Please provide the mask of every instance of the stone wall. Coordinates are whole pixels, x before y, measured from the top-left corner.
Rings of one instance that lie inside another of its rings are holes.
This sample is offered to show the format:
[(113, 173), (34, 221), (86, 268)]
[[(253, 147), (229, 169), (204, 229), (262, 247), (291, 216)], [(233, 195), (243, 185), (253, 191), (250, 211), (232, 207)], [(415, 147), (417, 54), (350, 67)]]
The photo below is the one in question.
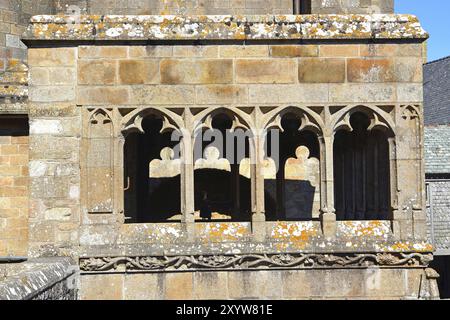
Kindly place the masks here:
[(55, 0), (55, 7), (57, 12), (66, 12), (71, 9), (78, 10), (77, 6), (82, 13), (97, 14), (130, 14), (134, 15), (138, 14), (142, 15), (157, 14), (181, 14), (196, 15), (194, 14), (209, 15), (244, 14), (291, 14), (293, 9), (293, 4), (292, 0), (228, 0), (224, 1), (210, 0), (165, 0), (161, 1), (149, 0), (125, 1), (95, 0)]
[(234, 300), (249, 299), (352, 299), (400, 299), (437, 298), (438, 294), (436, 282), (428, 282), (427, 273), (419, 269), (390, 269), (368, 268), (367, 269), (309, 270), (277, 270), (202, 272), (127, 274), (105, 274), (81, 275), (80, 300), (158, 300), (165, 299), (170, 300), (215, 299), (219, 300), (228, 299)]
[(28, 147), (29, 143), (28, 132), (28, 117), (17, 118), (13, 117), (0, 117), (0, 256), (26, 256), (28, 248), (28, 213), (29, 209), (28, 196), (29, 192), (28, 163)]
[(26, 97), (26, 87), (28, 79), (26, 60), (27, 53), (26, 46), (21, 42), (20, 37), (25, 31), (31, 16), (38, 14), (49, 14), (53, 13), (53, 0), (39, 0), (35, 1), (23, 0), (5, 0), (0, 2), (0, 97), (2, 99), (20, 99)]
[(394, 0), (312, 0), (312, 13), (328, 14), (341, 13), (370, 13), (368, 14), (377, 13), (394, 13)]
[[(187, 287), (179, 293), (195, 298), (216, 296), (221, 298), (252, 297), (258, 289), (270, 298), (271, 288), (258, 288), (258, 277), (279, 277), (273, 284), (283, 286), (275, 298), (316, 296), (341, 297), (345, 296), (399, 298), (437, 296), (433, 286), (437, 275), (426, 268), (432, 258), (432, 247), (427, 243), (423, 171), (422, 43), (428, 35), (411, 16), (357, 16), (305, 17), (301, 16), (205, 17), (105, 17), (85, 16), (80, 24), (67, 28), (64, 17), (35, 17), (24, 40), (29, 46), (30, 88), (30, 251), (31, 256), (68, 255), (78, 259), (82, 273), (82, 298), (134, 298), (146, 293), (139, 289), (158, 281), (162, 287), (147, 291), (147, 297), (172, 298), (176, 287)], [(234, 126), (252, 131), (253, 155), (256, 159), (264, 152), (262, 131), (277, 126), (286, 113), (297, 115), (302, 125), (316, 135), (320, 150), (320, 208), (319, 217), (306, 221), (266, 221), (263, 164), (257, 160), (251, 171), (251, 221), (213, 222), (195, 221), (195, 207), (192, 133), (211, 124), (214, 116), (224, 114), (231, 117)], [(158, 223), (127, 224), (124, 203), (124, 147), (128, 133), (143, 132), (143, 119), (152, 116), (162, 119), (163, 130), (182, 132), (183, 164), (180, 170), (180, 192), (172, 192), (181, 202), (181, 221)], [(369, 129), (387, 132), (390, 151), (390, 221), (336, 221), (334, 208), (333, 146), (334, 135), (341, 129), (353, 130), (351, 118), (356, 112), (368, 117)], [(290, 283), (305, 283), (305, 287), (290, 288)], [(81, 40), (108, 40), (98, 44)], [(223, 292), (212, 292), (210, 288), (223, 288)], [(300, 44), (299, 39), (308, 39), (308, 44)], [(351, 277), (351, 288), (344, 284)]]
[[(245, 14), (249, 15), (262, 14), (292, 14), (294, 10), (294, 4), (296, 0), (228, 0), (224, 1), (210, 0), (166, 0), (162, 1), (146, 0), (128, 1), (92, 0), (55, 0), (55, 8), (56, 12), (66, 12), (73, 10), (83, 13), (96, 14), (165, 14), (212, 15)], [(314, 14), (363, 13), (394, 13), (394, 7), (393, 0), (312, 0), (308, 8), (312, 12), (305, 12)], [(308, 1), (297, 0), (300, 4), (304, 6)]]
[[(48, 48), (30, 47), (29, 54), (31, 84), (30, 93), (30, 118), (32, 139), (30, 149), (31, 201), (30, 237), (32, 254), (43, 254), (41, 249), (52, 247), (58, 252), (77, 255), (90, 252), (91, 246), (132, 246), (137, 243), (184, 243), (189, 236), (203, 242), (202, 234), (209, 226), (200, 224), (190, 232), (184, 224), (159, 225), (124, 225), (122, 143), (120, 139), (125, 127), (130, 127), (147, 110), (170, 114), (171, 126), (191, 127), (215, 110), (227, 109), (243, 123), (254, 125), (267, 121), (288, 106), (296, 106), (300, 112), (306, 112), (319, 130), (331, 138), (337, 125), (345, 125), (345, 115), (358, 108), (371, 115), (374, 126), (397, 127), (398, 144), (396, 161), (399, 179), (392, 175), (393, 182), (402, 191), (395, 200), (398, 204), (393, 231), (385, 233), (405, 241), (409, 239), (424, 240), (426, 232), (425, 216), (421, 209), (422, 193), (421, 171), (410, 169), (423, 166), (419, 146), (422, 108), (422, 47), (420, 43), (396, 44), (362, 44), (352, 43), (332, 44), (316, 39), (312, 45), (262, 43), (258, 45), (238, 45), (231, 43), (200, 45), (170, 43), (163, 45), (143, 45), (138, 42), (128, 45), (78, 45)], [(245, 237), (271, 241), (271, 228), (262, 221), (259, 227), (241, 235), (242, 225), (219, 226), (230, 230), (233, 246)], [(193, 187), (188, 186), (184, 203), (183, 219), (188, 219), (193, 212)], [(322, 177), (321, 208), (331, 196), (327, 189), (332, 190), (333, 177)], [(304, 248), (314, 248), (315, 242), (323, 241), (320, 226), (315, 225), (312, 237), (300, 244)], [(101, 135), (94, 127), (97, 123), (113, 125)], [(36, 21), (34, 33), (39, 37), (53, 37), (39, 32), (43, 23)], [(160, 238), (147, 235), (148, 228), (164, 236)], [(333, 161), (329, 158), (321, 163), (332, 169)], [(217, 231), (205, 231), (207, 239)], [(372, 242), (367, 245), (372, 249), (380, 243)], [(96, 35), (108, 37), (110, 33), (106, 31)], [(333, 237), (337, 228), (335, 224), (330, 233)], [(113, 22), (115, 32), (121, 29)], [(288, 233), (291, 227), (280, 227)], [(180, 246), (176, 253), (184, 252)], [(56, 38), (64, 33), (55, 33)]]
[[(427, 179), (427, 193), (429, 197), (427, 203), (428, 231), (430, 242), (434, 244), (435, 248), (439, 251), (448, 253), (450, 249), (450, 181), (446, 180), (436, 181), (437, 180)], [(430, 233), (434, 231), (433, 235)]]

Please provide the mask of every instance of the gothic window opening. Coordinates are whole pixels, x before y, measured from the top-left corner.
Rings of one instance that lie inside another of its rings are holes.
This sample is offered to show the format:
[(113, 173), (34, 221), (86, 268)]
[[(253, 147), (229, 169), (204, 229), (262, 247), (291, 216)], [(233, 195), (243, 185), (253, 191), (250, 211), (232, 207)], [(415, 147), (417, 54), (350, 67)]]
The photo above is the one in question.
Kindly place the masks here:
[(334, 186), (336, 215), (338, 220), (389, 220), (391, 216), (390, 181), (390, 164), (388, 134), (384, 131), (377, 129), (368, 130), (370, 123), (368, 116), (361, 112), (356, 112), (349, 118), (352, 131), (340, 130), (336, 133), (334, 141)]
[(318, 138), (314, 132), (307, 130), (301, 130), (301, 120), (294, 114), (285, 114), (281, 121), (281, 128), (270, 130), (266, 138), (265, 149), (266, 158), (263, 167), (265, 183), (265, 202), (266, 220), (271, 221), (307, 221), (319, 218), (320, 210), (320, 150)]
[(311, 6), (312, 8), (311, 0), (293, 0), (293, 14), (297, 15), (304, 14), (311, 14)]
[(173, 221), (181, 221), (181, 200), (180, 191), (181, 163), (178, 145), (180, 141), (173, 141), (171, 132), (161, 132), (163, 125), (163, 119), (152, 115), (142, 119), (142, 126), (143, 132), (133, 132), (128, 134), (125, 139), (124, 154), (124, 202), (126, 223), (149, 223)]
[(194, 170), (195, 218), (198, 221), (251, 221), (251, 196), (249, 150), (249, 138), (245, 131), (239, 128), (233, 128), (233, 119), (225, 114), (218, 114), (211, 118), (210, 127), (205, 130), (195, 139), (194, 152)]

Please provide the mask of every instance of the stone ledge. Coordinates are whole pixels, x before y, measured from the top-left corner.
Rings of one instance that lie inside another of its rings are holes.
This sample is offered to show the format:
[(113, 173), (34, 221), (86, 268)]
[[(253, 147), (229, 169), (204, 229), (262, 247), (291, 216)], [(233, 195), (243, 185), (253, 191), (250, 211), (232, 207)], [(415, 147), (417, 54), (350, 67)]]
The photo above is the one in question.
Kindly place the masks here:
[(121, 16), (111, 15), (107, 16), (85, 15), (80, 17), (57, 15), (49, 15), (33, 16), (27, 31), (23, 37), (23, 41), (50, 40), (102, 41), (115, 40), (131, 41), (164, 40), (266, 40), (335, 40), (339, 39), (372, 40), (393, 40), (408, 39), (422, 42), (428, 38), (428, 34), (421, 26), (417, 17), (410, 15), (387, 15), (383, 14), (365, 15), (348, 14), (350, 15), (276, 15), (236, 16), (221, 15), (213, 16), (178, 16), (174, 15), (130, 16)]
[(0, 264), (0, 267), (3, 272), (0, 275), (0, 300), (28, 300), (33, 299), (48, 298), (53, 300), (58, 299), (75, 299), (77, 289), (75, 283), (75, 279), (68, 279), (78, 275), (78, 267), (71, 258), (42, 258), (31, 260), (18, 264)]

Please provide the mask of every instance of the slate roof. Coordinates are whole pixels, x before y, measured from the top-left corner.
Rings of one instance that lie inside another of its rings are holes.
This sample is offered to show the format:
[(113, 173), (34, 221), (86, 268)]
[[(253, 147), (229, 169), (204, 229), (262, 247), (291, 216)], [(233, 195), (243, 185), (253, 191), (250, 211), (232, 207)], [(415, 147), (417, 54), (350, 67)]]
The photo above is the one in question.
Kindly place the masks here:
[(450, 123), (449, 125), (431, 126), (425, 127), (425, 165), (427, 174), (437, 174), (450, 173)]
[(424, 65), (424, 101), (425, 125), (435, 125), (450, 124), (450, 56), (442, 59), (430, 62)]

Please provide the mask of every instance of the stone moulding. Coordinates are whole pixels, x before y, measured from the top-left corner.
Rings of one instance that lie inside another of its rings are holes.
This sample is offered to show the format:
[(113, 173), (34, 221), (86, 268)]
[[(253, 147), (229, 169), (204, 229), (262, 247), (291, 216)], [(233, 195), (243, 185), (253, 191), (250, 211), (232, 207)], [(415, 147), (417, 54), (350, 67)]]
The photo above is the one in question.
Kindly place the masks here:
[(424, 268), (434, 259), (431, 253), (384, 253), (340, 254), (336, 253), (330, 254), (316, 254), (299, 253), (295, 254), (272, 254), (220, 255), (205, 255), (193, 256), (183, 255), (179, 256), (129, 257), (93, 257), (80, 259), (80, 269), (83, 273), (108, 272), (166, 272), (187, 271), (236, 270), (287, 269), (364, 268), (375, 266), (381, 267)]
[(185, 16), (169, 15), (137, 16), (119, 16), (113, 15), (107, 16), (85, 15), (80, 16), (44, 15), (32, 17), (29, 26), (22, 40), (63, 40), (106, 41), (110, 40), (139, 41), (155, 40), (159, 41), (170, 40), (286, 40), (331, 40), (340, 39), (383, 40), (408, 39), (418, 41), (423, 41), (428, 38), (428, 34), (422, 27), (417, 17), (410, 15), (381, 14), (367, 15), (347, 14), (349, 15), (277, 15), (233, 16), (226, 15), (208, 16)]

